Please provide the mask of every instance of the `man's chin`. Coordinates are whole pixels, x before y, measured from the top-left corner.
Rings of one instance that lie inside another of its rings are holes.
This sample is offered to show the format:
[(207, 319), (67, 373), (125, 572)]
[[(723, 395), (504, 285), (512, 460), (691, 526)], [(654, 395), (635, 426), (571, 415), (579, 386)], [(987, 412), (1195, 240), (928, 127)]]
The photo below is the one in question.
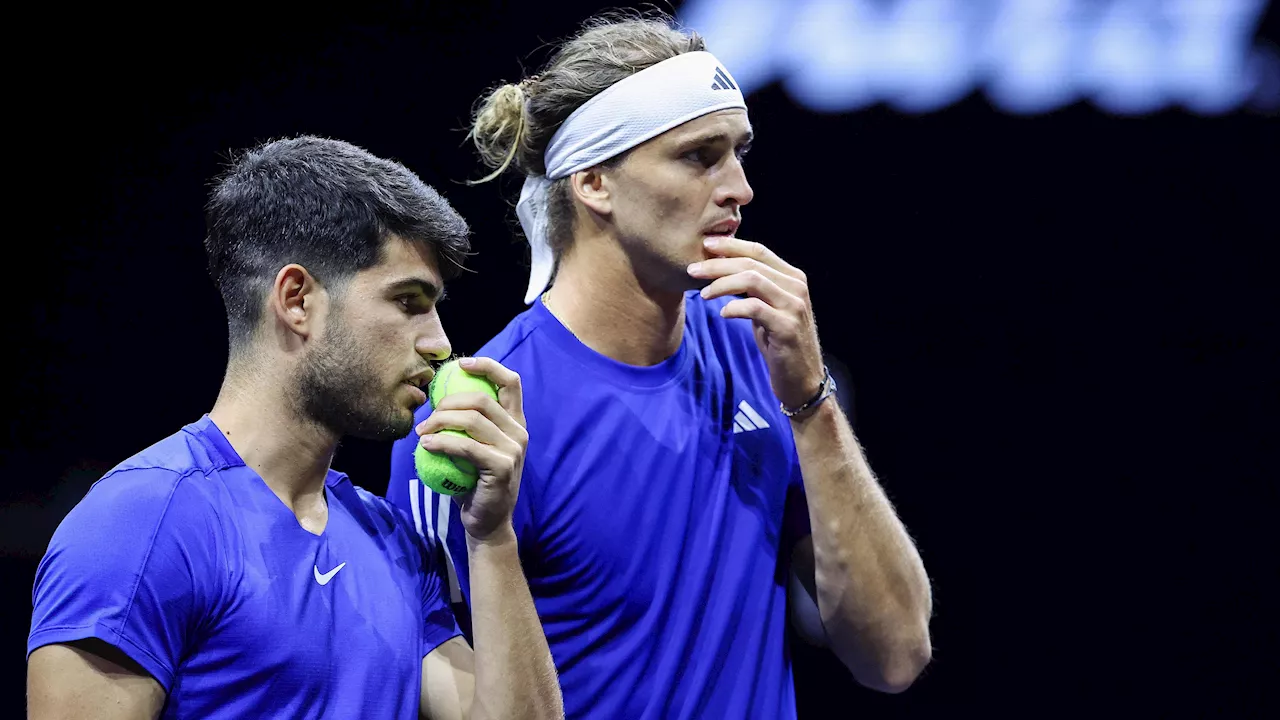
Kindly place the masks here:
[(378, 421), (368, 420), (346, 430), (346, 435), (364, 440), (375, 441), (396, 441), (408, 436), (413, 430), (415, 425), (413, 411), (397, 407), (397, 412)]
[(398, 416), (388, 425), (385, 439), (396, 440), (406, 437), (412, 432), (415, 426), (414, 417), (414, 412), (411, 410)]
[(413, 425), (409, 425), (400, 430), (403, 428), (388, 426), (377, 430), (354, 433), (348, 433), (348, 436), (357, 438), (362, 440), (378, 442), (394, 442), (402, 439), (408, 436), (413, 429)]
[(661, 284), (668, 290), (683, 292), (694, 290), (700, 290), (713, 282), (711, 279), (694, 277), (689, 274), (687, 269), (689, 264), (702, 261), (701, 256), (685, 262), (674, 258), (669, 267), (664, 270), (664, 278)]

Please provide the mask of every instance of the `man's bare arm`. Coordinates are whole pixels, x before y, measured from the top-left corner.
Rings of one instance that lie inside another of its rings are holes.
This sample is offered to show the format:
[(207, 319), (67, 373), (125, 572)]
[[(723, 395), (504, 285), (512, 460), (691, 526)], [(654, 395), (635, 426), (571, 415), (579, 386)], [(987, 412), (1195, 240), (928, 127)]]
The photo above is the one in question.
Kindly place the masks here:
[(809, 585), (816, 599), (828, 645), (863, 685), (885, 692), (900, 692), (910, 686), (932, 657), (929, 628), (932, 611), (931, 586), (916, 548), (872, 472), (853, 433), (835, 403), (823, 403), (808, 417), (791, 420), (804, 478), (812, 535), (797, 547), (795, 571), (803, 584)]
[(421, 715), (424, 720), (465, 720), (470, 718), (475, 688), (475, 665), (472, 648), (460, 637), (454, 637), (440, 645), (425, 657), (422, 664), (422, 682)]
[(527, 718), (562, 718), (564, 714), (557, 672), (518, 557), (515, 532), (507, 528), (482, 542), (468, 537), (473, 626), (478, 668), (474, 719)]
[(151, 720), (159, 717), (166, 698), (165, 692), (158, 681), (118, 649), (101, 640), (89, 639), (70, 643), (45, 645), (35, 650), (29, 657), (27, 687), (29, 720), (77, 720), (91, 717), (103, 720)]
[[(521, 565), (512, 518), (528, 441), (519, 376), (489, 357), (460, 359), (460, 365), (470, 374), (487, 376), (498, 389), (498, 400), (483, 393), (462, 393), (444, 396), (417, 430), (426, 449), (467, 459), (480, 469), (476, 489), (457, 500), (467, 540), (471, 610), (474, 644), (473, 669), (468, 679), (459, 660), (450, 654), (440, 658), (450, 660), (450, 670), (433, 675), (443, 681), (452, 676), (456, 682), (440, 689), (446, 700), (452, 692), (469, 699), (470, 711), (461, 713), (467, 719), (538, 720), (564, 717), (563, 702), (555, 665)], [(424, 712), (435, 712), (437, 697), (423, 698)], [(438, 429), (460, 429), (466, 436), (438, 434)], [(472, 682), (475, 689), (468, 694), (460, 684)]]
[(835, 402), (818, 402), (819, 390), (830, 393), (806, 275), (763, 244), (738, 239), (708, 237), (704, 244), (715, 257), (689, 266), (691, 276), (712, 281), (700, 291), (705, 300), (737, 295), (720, 309), (722, 318), (751, 319), (754, 338), (769, 370), (772, 390), (784, 408), (796, 408), (790, 422), (802, 473), (811, 526), (817, 602), (828, 645), (863, 685), (887, 692), (899, 692), (911, 684), (931, 659), (929, 624), (932, 601), (930, 585), (917, 550), (872, 472), (852, 429)]
[[(472, 617), (476, 644), (485, 650), (477, 654), (458, 636), (440, 645), (423, 660), (422, 707), (423, 720), (487, 720), (495, 718), (563, 719), (563, 706), (557, 675), (519, 562), (513, 534), (486, 544), (469, 539), (472, 594)], [(477, 674), (477, 662), (485, 664)]]

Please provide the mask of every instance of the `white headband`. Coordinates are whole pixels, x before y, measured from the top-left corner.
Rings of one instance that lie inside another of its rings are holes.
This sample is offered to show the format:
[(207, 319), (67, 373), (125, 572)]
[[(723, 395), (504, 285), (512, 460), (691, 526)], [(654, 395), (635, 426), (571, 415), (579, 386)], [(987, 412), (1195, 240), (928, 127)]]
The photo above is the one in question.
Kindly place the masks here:
[(517, 207), (517, 214), (532, 250), (530, 278), (524, 302), (530, 305), (549, 283), (554, 267), (554, 259), (547, 235), (547, 195), (551, 182), (596, 165), (686, 122), (710, 113), (731, 108), (746, 108), (745, 100), (735, 81), (720, 62), (709, 52), (698, 51), (681, 54), (653, 65), (616, 83), (586, 102), (571, 114), (553, 136), (545, 153), (546, 175), (526, 177)]

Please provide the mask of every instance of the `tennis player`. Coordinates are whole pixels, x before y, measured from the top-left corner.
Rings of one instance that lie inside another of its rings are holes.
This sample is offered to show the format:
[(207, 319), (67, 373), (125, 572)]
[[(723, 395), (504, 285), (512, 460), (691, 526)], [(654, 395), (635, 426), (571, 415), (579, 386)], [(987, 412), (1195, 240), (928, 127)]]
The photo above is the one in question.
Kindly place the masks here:
[[(471, 439), (448, 447), (482, 469), (478, 488), (458, 505), (459, 533), (470, 572), (474, 653), (452, 616), (425, 544), (409, 517), (329, 466), (342, 436), (393, 440), (410, 431), (434, 362), (451, 354), (435, 305), (469, 245), (467, 225), (448, 203), (406, 168), (341, 141), (302, 137), (268, 143), (241, 154), (213, 189), (207, 210), (209, 267), (227, 308), (231, 351), (223, 385), (210, 412), (107, 472), (60, 524), (37, 571), (28, 654), (28, 705), (30, 718), (334, 718), (549, 718), (563, 716), (555, 670), (518, 560), (512, 517), (527, 440), (519, 376), (492, 359), (476, 359), (469, 370), (498, 384), (501, 402), (464, 395), (450, 397), (450, 408), (469, 411)], [(181, 301), (182, 283), (158, 286), (159, 296)]]
[[(738, 237), (743, 208), (754, 198), (742, 162), (754, 136), (743, 95), (730, 72), (694, 33), (681, 32), (666, 17), (607, 15), (588, 22), (536, 75), (494, 89), (478, 106), (471, 134), (493, 177), (512, 169), (525, 177), (516, 211), (533, 253), (525, 310), (475, 354), (499, 361), (523, 376), (530, 445), (514, 520), (526, 573), (561, 679), (567, 714), (573, 718), (791, 718), (796, 712), (786, 630), (789, 587), (808, 588), (795, 603), (816, 602), (820, 622), (806, 633), (826, 643), (864, 686), (891, 693), (907, 689), (930, 660), (931, 591), (921, 558), (872, 472), (833, 394), (836, 390), (824, 364), (806, 276), (767, 244)], [(474, 610), (477, 587), (453, 505), (413, 480), (412, 448), (435, 429), (427, 405), (416, 414), (421, 426), (395, 445), (389, 494), (446, 548), (451, 595)], [(811, 199), (814, 212), (831, 212), (829, 192), (810, 194), (801, 175), (796, 192)]]

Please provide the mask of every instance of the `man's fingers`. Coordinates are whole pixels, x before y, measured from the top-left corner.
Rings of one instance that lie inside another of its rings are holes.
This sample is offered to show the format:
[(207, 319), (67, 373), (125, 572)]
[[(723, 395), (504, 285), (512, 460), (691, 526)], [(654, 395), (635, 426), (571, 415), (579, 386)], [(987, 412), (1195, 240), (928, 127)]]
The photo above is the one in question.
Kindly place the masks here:
[(490, 445), (498, 446), (510, 439), (494, 422), (477, 410), (469, 408), (465, 409), (434, 409), (430, 416), (418, 426), (419, 435), (429, 435), (444, 429), (458, 430), (466, 433), (479, 442)]
[(744, 295), (760, 299), (774, 308), (783, 309), (793, 309), (800, 304), (800, 300), (784, 290), (771, 280), (755, 270), (750, 270), (719, 278), (701, 290), (702, 297), (709, 300), (728, 295)]
[(772, 307), (761, 299), (750, 297), (731, 301), (722, 308), (720, 314), (724, 318), (736, 318), (749, 319), (762, 327), (772, 335), (782, 338), (790, 338), (795, 336), (795, 321), (788, 315)]
[(432, 452), (464, 459), (470, 462), (480, 471), (495, 477), (509, 479), (514, 477), (518, 460), (509, 454), (499, 451), (492, 446), (478, 442), (472, 438), (446, 434), (429, 434), (422, 437), (420, 442), (424, 448)]
[(707, 238), (703, 243), (710, 252), (723, 257), (739, 257), (753, 259), (795, 279), (804, 280), (805, 276), (802, 271), (786, 262), (769, 248), (763, 244), (734, 237)]
[(716, 279), (742, 273), (754, 272), (769, 280), (789, 293), (798, 294), (807, 292), (807, 287), (803, 281), (753, 258), (739, 257), (725, 257), (708, 259), (692, 265), (687, 270), (690, 276), (702, 279)]
[[(527, 429), (512, 416), (506, 407), (483, 392), (461, 392), (446, 396), (426, 419), (417, 425), (417, 431), (421, 435), (447, 427), (466, 431), (478, 440), (498, 445), (505, 437), (525, 447), (527, 441)], [(462, 422), (478, 428), (481, 435), (472, 434), (467, 428), (455, 426)], [(472, 413), (486, 421), (493, 430), (492, 434), (476, 419), (471, 417)], [(500, 393), (510, 388), (500, 388)], [(437, 416), (443, 416), (442, 420), (436, 420)]]
[(521, 427), (525, 427), (521, 380), (519, 374), (507, 368), (492, 358), (482, 357), (469, 357), (460, 359), (459, 364), (468, 374), (486, 377), (499, 389), (499, 402)]

